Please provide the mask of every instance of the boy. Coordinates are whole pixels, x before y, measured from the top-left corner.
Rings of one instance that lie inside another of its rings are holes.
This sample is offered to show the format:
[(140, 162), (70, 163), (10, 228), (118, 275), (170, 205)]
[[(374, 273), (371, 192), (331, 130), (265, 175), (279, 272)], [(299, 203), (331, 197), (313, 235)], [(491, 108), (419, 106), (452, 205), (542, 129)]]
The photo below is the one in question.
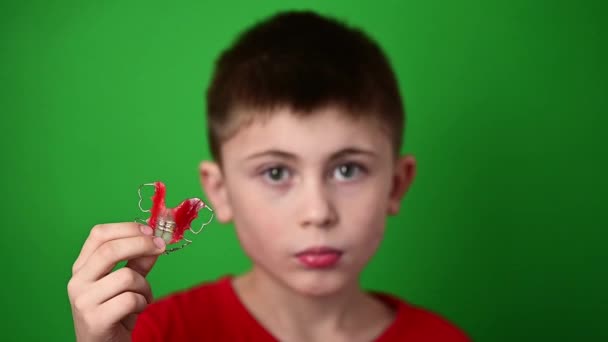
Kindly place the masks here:
[[(358, 276), (377, 248), (382, 238), (387, 214), (397, 214), (401, 200), (415, 176), (415, 159), (411, 156), (399, 156), (404, 118), (403, 106), (391, 67), (379, 47), (362, 32), (310, 12), (290, 12), (277, 15), (249, 29), (220, 57), (207, 95), (209, 139), (215, 162), (202, 162), (200, 168), (201, 183), (219, 222), (233, 221), (241, 244), (254, 263), (249, 273), (235, 277), (228, 276), (173, 295), (154, 303), (145, 277), (165, 247), (161, 239), (151, 237), (151, 228), (133, 223), (106, 224), (94, 227), (73, 267), (73, 276), (68, 285), (77, 338), (81, 341), (191, 341), (468, 341), (460, 330), (438, 316), (387, 294), (369, 293), (358, 287)], [(129, 260), (126, 267), (114, 272), (109, 272), (120, 260)]]

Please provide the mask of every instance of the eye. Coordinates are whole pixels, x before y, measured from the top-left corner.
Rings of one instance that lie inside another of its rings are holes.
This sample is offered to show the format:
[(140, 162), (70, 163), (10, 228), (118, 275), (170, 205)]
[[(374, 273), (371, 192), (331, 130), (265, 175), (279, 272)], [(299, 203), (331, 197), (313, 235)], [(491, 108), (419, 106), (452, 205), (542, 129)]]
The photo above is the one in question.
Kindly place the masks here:
[(353, 163), (347, 163), (338, 166), (334, 170), (333, 177), (338, 180), (350, 180), (358, 178), (364, 170), (360, 165)]
[(286, 181), (289, 176), (290, 175), (288, 170), (284, 167), (272, 167), (267, 169), (262, 172), (263, 175), (269, 182), (274, 183), (281, 183)]

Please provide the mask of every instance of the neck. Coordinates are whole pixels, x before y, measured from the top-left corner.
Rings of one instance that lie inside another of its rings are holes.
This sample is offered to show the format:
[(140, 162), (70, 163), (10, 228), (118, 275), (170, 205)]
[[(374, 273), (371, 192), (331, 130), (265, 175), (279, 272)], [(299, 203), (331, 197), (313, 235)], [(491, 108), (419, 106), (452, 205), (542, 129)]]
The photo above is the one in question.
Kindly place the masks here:
[(361, 334), (361, 329), (374, 324), (371, 313), (384, 318), (389, 314), (384, 307), (361, 289), (357, 283), (334, 293), (321, 296), (310, 295), (299, 293), (288, 287), (260, 269), (254, 268), (252, 271), (236, 279), (234, 285), (236, 290), (244, 304), (257, 320), (274, 334), (282, 340), (296, 340), (296, 336), (309, 340), (321, 340), (323, 336), (346, 336), (354, 333)]

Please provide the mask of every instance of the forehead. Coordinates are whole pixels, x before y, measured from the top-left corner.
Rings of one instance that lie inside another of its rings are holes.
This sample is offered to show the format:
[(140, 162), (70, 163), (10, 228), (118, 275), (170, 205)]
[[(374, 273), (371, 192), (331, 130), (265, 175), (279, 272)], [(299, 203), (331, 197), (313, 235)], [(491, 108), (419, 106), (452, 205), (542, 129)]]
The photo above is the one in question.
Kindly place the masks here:
[(349, 115), (339, 108), (327, 107), (305, 114), (295, 113), (287, 108), (277, 109), (273, 112), (257, 115), (257, 113), (246, 113), (242, 115), (254, 118), (248, 123), (241, 126), (233, 136), (222, 144), (222, 154), (224, 158), (243, 158), (254, 153), (258, 153), (268, 150), (281, 150), (304, 157), (322, 157), (346, 148), (359, 148), (373, 151), (378, 154), (391, 154), (390, 141), (386, 132), (376, 120), (366, 117), (357, 118), (353, 115)]

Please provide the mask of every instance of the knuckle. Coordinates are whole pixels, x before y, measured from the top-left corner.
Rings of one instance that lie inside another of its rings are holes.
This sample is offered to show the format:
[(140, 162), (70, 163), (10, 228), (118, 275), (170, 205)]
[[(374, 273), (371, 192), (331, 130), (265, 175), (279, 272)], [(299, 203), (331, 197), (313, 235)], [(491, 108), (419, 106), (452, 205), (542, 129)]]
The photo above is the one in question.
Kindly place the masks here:
[(84, 323), (87, 328), (91, 333), (96, 334), (99, 332), (99, 326), (101, 322), (98, 316), (93, 312), (82, 313), (82, 318)]
[(82, 296), (80, 296), (73, 301), (73, 305), (75, 309), (79, 312), (85, 312), (86, 310), (86, 305), (85, 301)]
[(153, 250), (155, 245), (154, 244), (151, 237), (145, 236), (141, 236), (136, 239), (136, 248), (140, 251), (148, 251)]
[(141, 234), (141, 228), (143, 225), (137, 222), (125, 222), (120, 224), (124, 227), (122, 229), (130, 232), (131, 235), (136, 236), (140, 234)]
[(142, 276), (142, 284), (143, 288), (151, 294), (152, 290), (152, 288), (149, 282)]
[(96, 224), (91, 230), (90, 234), (90, 238), (95, 240), (100, 241), (104, 238), (105, 234), (105, 228), (104, 230), (105, 225), (103, 224)]
[(123, 287), (128, 287), (134, 284), (137, 280), (136, 276), (133, 271), (125, 267), (117, 271), (118, 273), (118, 281), (122, 286)]
[(73, 278), (72, 278), (68, 281), (67, 286), (67, 291), (69, 296), (72, 297), (76, 295), (78, 286), (77, 283), (77, 281)]
[(145, 225), (144, 223), (138, 222), (128, 222), (129, 225), (134, 231), (141, 232), (141, 230)]
[(116, 248), (115, 244), (111, 243), (105, 243), (99, 248), (99, 252), (101, 256), (105, 259), (110, 259), (114, 257), (116, 253)]
[(143, 290), (146, 296), (145, 295), (146, 303), (152, 303), (154, 300), (154, 295), (151, 287), (147, 281), (145, 281), (144, 288), (144, 290)]
[(141, 304), (141, 300), (139, 295), (133, 292), (129, 292), (125, 297), (125, 307), (129, 310), (127, 311), (132, 312), (137, 311)]
[(73, 275), (77, 272), (78, 268), (78, 266), (79, 266), (77, 262), (74, 262), (72, 265), (71, 271), (72, 269), (72, 275)]

